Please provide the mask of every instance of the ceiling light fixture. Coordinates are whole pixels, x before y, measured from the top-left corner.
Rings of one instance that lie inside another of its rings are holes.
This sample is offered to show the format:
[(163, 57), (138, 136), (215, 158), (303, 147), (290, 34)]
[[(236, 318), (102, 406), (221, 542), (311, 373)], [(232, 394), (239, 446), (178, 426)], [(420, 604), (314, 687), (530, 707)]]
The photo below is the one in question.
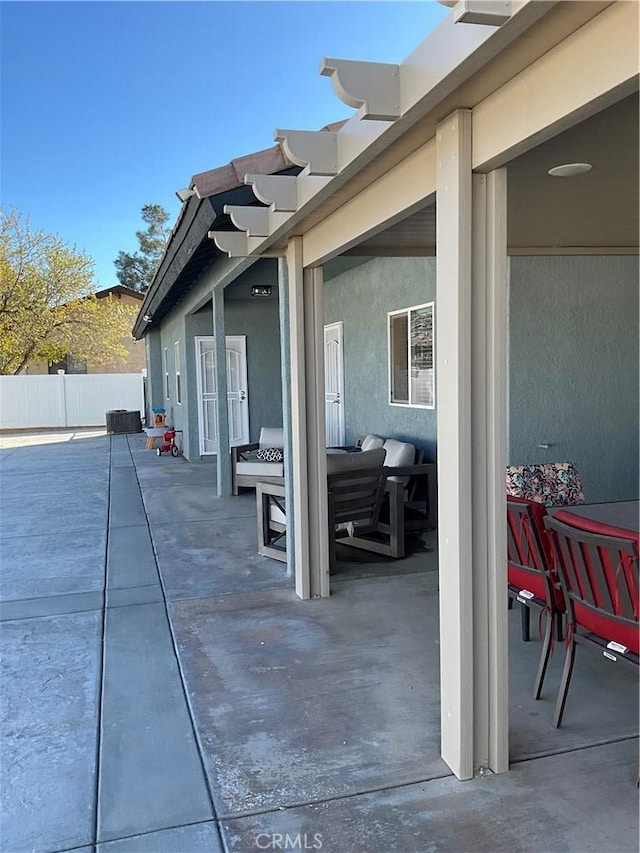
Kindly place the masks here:
[(588, 163), (570, 163), (568, 164), (558, 165), (548, 170), (548, 174), (554, 177), (571, 177), (583, 174), (588, 172), (592, 169), (592, 165)]

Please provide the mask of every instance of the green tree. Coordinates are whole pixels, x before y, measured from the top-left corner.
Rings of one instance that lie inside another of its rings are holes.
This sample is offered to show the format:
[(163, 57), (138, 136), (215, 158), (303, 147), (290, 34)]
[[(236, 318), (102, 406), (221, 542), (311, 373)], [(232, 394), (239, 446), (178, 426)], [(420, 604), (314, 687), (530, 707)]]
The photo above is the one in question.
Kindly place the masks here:
[(170, 229), (167, 225), (170, 214), (159, 204), (150, 204), (142, 207), (140, 216), (147, 225), (146, 230), (140, 230), (135, 233), (139, 244), (139, 250), (133, 254), (120, 251), (114, 262), (117, 272), (117, 277), (122, 285), (145, 293), (150, 284), (167, 245), (170, 234)]
[(93, 293), (93, 261), (86, 255), (67, 245), (60, 237), (33, 230), (16, 210), (6, 213), (0, 209), (0, 375), (17, 374), (33, 359), (43, 358), (56, 362), (71, 354), (77, 359), (102, 364), (125, 359), (128, 353), (122, 342), (132, 337), (130, 331), (136, 311), (135, 306), (127, 306), (112, 298), (97, 299)]

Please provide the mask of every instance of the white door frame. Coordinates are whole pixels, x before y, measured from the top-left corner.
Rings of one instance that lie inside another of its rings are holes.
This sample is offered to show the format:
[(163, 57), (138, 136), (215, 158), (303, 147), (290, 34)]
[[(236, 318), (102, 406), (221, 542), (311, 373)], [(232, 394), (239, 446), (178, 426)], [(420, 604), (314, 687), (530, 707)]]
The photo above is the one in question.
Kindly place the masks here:
[[(226, 336), (226, 352), (230, 349), (229, 344), (234, 344), (236, 352), (241, 353), (241, 369), (242, 373), (240, 385), (244, 383), (244, 387), (237, 390), (229, 390), (227, 395), (230, 402), (239, 400), (242, 404), (241, 409), (241, 416), (243, 427), (241, 436), (230, 442), (232, 446), (249, 442), (249, 418), (247, 382), (246, 336)], [(201, 368), (201, 353), (200, 346), (203, 341), (214, 341), (215, 337), (211, 335), (194, 336), (195, 349), (197, 397), (199, 455), (217, 455), (217, 442), (214, 450), (204, 450), (204, 438), (203, 389), (203, 380)], [(212, 394), (212, 399), (217, 400), (217, 390)]]
[[(344, 398), (344, 355), (343, 332), (343, 321), (324, 325), (325, 382), (325, 421), (327, 428), (326, 441), (334, 446), (340, 446), (345, 444), (345, 421)], [(326, 385), (329, 379), (326, 351), (328, 335), (334, 335), (333, 339), (338, 343), (338, 357), (337, 384), (337, 390), (333, 392), (328, 391)], [(330, 439), (329, 424), (334, 415), (338, 418), (338, 436), (334, 439)]]

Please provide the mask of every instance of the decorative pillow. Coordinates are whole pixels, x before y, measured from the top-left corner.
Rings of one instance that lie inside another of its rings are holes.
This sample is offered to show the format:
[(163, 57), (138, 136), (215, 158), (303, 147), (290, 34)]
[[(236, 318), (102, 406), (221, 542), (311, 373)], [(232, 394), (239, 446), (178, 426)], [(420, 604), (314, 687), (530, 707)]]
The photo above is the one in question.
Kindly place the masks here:
[(259, 449), (256, 454), (256, 458), (262, 461), (271, 462), (282, 462), (284, 458), (283, 450), (281, 448), (273, 447), (266, 447), (268, 448)]

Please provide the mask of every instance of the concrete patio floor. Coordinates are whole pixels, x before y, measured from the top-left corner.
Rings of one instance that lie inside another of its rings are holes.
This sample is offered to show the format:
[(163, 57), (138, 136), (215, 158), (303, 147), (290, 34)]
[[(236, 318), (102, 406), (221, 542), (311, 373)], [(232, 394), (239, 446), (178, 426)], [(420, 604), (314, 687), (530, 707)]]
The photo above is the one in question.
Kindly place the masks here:
[(438, 851), (636, 851), (638, 847), (638, 790), (633, 783), (638, 751), (637, 677), (579, 653), (562, 729), (550, 725), (562, 661), (561, 648), (554, 653), (541, 701), (530, 697), (540, 644), (519, 641), (519, 613), (510, 612), (511, 772), (460, 783), (439, 757), (438, 575), (434, 533), (415, 540), (406, 561), (385, 560), (343, 548), (330, 599), (300, 602), (282, 564), (257, 555), (254, 494), (221, 500), (215, 496), (215, 465), (157, 456), (144, 449), (144, 435), (108, 437), (98, 431), (0, 436), (0, 574), (2, 738), (0, 850), (4, 853), (67, 851), (175, 853), (304, 849), (362, 853), (430, 853)]

